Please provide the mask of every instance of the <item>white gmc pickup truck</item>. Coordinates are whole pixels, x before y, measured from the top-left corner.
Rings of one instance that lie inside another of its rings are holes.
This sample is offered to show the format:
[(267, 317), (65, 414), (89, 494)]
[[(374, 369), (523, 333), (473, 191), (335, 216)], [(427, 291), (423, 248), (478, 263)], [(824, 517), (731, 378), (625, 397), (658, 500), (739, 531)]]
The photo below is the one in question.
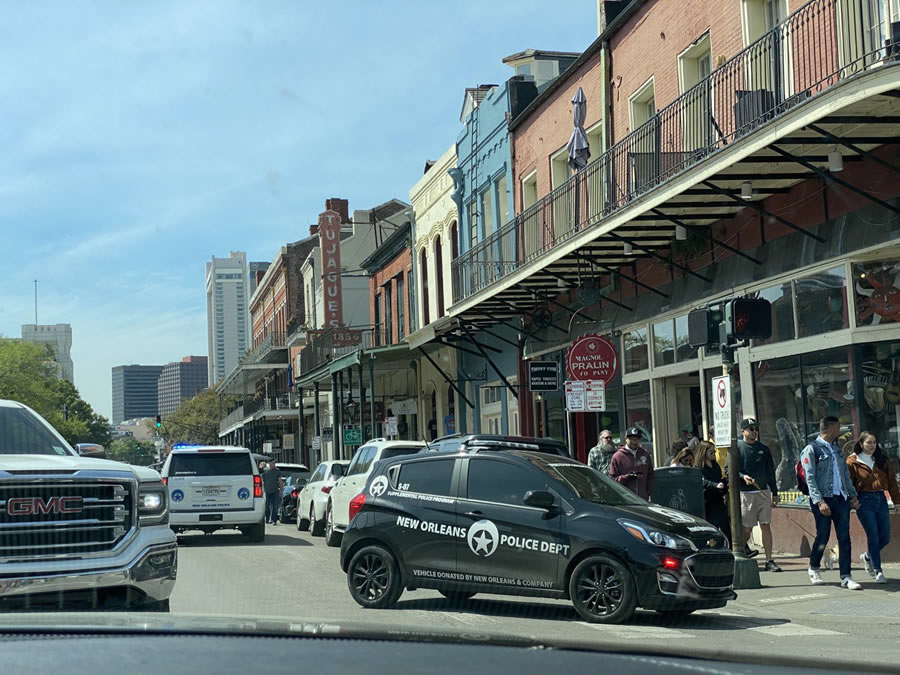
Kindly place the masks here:
[(177, 543), (169, 526), (168, 493), (157, 471), (107, 460), (79, 456), (55, 430), (33, 410), (15, 401), (0, 400), (0, 609), (22, 607), (36, 609), (65, 608), (84, 605), (101, 609), (132, 608), (136, 610), (168, 611), (177, 571)]

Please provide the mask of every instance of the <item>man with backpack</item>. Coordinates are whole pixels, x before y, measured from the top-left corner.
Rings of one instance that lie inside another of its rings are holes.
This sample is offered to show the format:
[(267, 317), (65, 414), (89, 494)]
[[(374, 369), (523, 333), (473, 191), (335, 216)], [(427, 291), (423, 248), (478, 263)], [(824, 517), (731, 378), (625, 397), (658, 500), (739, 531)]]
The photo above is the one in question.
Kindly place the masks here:
[(800, 461), (802, 474), (810, 499), (810, 505), (816, 524), (816, 535), (810, 555), (808, 574), (813, 586), (825, 583), (820, 574), (820, 564), (828, 542), (833, 524), (838, 543), (841, 587), (851, 590), (861, 590), (862, 586), (851, 578), (851, 542), (849, 529), (851, 508), (858, 509), (859, 502), (842, 452), (836, 441), (840, 434), (840, 422), (837, 417), (827, 416), (820, 421), (820, 435), (801, 452)]

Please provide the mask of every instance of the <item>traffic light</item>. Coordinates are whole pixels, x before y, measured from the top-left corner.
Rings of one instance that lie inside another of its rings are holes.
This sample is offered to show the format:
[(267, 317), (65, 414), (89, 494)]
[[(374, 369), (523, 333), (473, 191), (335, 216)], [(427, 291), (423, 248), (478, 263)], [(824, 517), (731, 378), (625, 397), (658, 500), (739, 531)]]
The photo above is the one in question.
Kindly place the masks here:
[(723, 319), (723, 313), (721, 309), (713, 309), (705, 308), (692, 311), (688, 314), (688, 341), (691, 347), (704, 347), (719, 343), (719, 325)]
[(161, 415), (157, 414), (156, 417), (156, 428), (161, 428)]
[(770, 338), (772, 333), (771, 306), (770, 302), (764, 299), (736, 298), (726, 303), (724, 315), (725, 333), (729, 341), (741, 341), (749, 339), (758, 339), (762, 340)]

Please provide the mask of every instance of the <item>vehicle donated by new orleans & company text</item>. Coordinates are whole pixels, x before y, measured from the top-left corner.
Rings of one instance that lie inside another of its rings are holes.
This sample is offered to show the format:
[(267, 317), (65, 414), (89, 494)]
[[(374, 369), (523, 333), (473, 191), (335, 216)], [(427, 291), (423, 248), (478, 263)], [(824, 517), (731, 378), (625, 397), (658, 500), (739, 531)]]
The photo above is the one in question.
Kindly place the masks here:
[(264, 502), (261, 476), (248, 448), (229, 446), (175, 446), (162, 467), (162, 478), (167, 483), (171, 505), (170, 523), (172, 530), (178, 533), (190, 530), (200, 530), (207, 534), (223, 529), (238, 529), (254, 542), (263, 542), (265, 537)]
[(390, 441), (381, 438), (371, 440), (357, 449), (345, 474), (337, 482), (331, 492), (326, 506), (325, 523), (325, 543), (330, 546), (338, 546), (343, 532), (351, 520), (349, 513), (350, 501), (362, 491), (372, 470), (379, 461), (398, 456), (418, 453), (426, 447), (424, 442), (410, 441)]
[(308, 529), (313, 536), (320, 536), (324, 533), (325, 525), (325, 516), (329, 495), (337, 481), (345, 474), (350, 462), (345, 460), (330, 460), (321, 463), (313, 473), (308, 482), (299, 492), (297, 499), (296, 521), (298, 530)]
[(733, 597), (734, 558), (725, 537), (711, 524), (682, 512), (650, 504), (607, 477), (574, 460), (515, 448), (501, 452), (478, 449), (452, 454), (435, 453), (404, 457), (379, 464), (363, 492), (350, 502), (350, 524), (342, 540), (341, 561), (352, 597), (363, 607), (386, 608), (394, 604), (405, 589), (434, 588), (458, 603), (480, 592), (563, 598), (571, 600), (580, 617), (590, 622), (616, 623), (628, 620), (637, 607), (682, 615), (698, 609), (723, 607)]
[(167, 612), (177, 573), (177, 543), (169, 525), (168, 497), (158, 471), (94, 457), (81, 457), (35, 410), (14, 401), (0, 400), (0, 609), (26, 606), (33, 609), (94, 607), (102, 609), (131, 608)]

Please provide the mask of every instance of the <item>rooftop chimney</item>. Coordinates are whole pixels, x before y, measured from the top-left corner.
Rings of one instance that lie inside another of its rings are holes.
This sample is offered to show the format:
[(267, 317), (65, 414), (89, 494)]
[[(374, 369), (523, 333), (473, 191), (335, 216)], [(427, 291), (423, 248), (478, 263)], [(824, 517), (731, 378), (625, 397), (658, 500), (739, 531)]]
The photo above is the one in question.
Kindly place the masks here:
[(325, 210), (331, 210), (337, 212), (341, 217), (341, 223), (350, 223), (349, 212), (349, 207), (348, 200), (340, 198), (331, 198), (325, 200)]

